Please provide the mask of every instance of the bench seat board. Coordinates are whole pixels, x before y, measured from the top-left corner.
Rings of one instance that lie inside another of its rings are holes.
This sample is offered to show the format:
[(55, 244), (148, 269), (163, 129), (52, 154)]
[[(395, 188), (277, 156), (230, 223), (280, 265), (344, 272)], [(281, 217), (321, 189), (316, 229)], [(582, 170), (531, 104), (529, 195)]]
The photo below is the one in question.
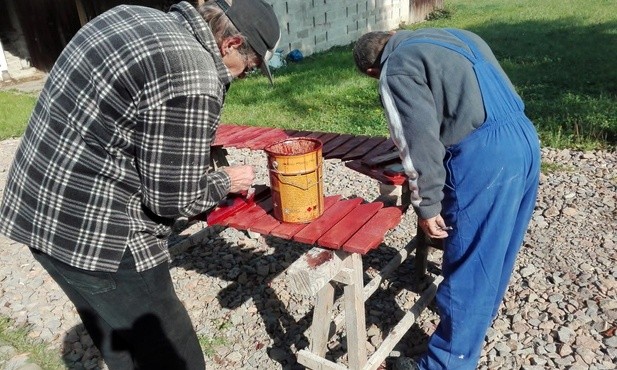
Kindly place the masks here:
[(387, 207), (381, 209), (367, 222), (348, 240), (343, 244), (343, 248), (345, 251), (365, 254), (371, 250), (376, 248), (379, 244), (383, 242), (385, 233), (399, 224), (402, 217), (402, 210), (397, 207)]
[[(271, 235), (285, 239), (290, 239), (298, 232), (304, 228), (308, 224), (298, 224), (282, 222), (279, 226), (275, 227), (270, 233)], [(334, 196), (328, 196), (324, 198), (324, 212), (329, 208), (340, 200), (341, 196), (339, 194)]]
[(321, 217), (311, 223), (293, 236), (293, 240), (308, 244), (314, 244), (321, 236), (364, 200), (361, 198), (355, 198), (341, 201), (331, 207), (324, 212)]
[(344, 217), (329, 230), (325, 233), (317, 240), (317, 244), (326, 247), (334, 249), (338, 249), (350, 238), (370, 219), (383, 207), (383, 203), (379, 202), (360, 204)]

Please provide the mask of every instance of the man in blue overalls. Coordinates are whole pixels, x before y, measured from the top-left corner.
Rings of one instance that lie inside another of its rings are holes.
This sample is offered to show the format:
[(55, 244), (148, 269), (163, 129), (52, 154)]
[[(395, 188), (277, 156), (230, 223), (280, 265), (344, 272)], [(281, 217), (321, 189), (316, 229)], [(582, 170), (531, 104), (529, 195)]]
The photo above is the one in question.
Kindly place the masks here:
[(428, 237), (444, 240), (443, 274), (444, 280), (439, 286), (436, 297), (441, 322), (429, 340), (428, 352), (417, 361), (397, 361), (397, 367), (412, 369), (476, 369), (486, 332), (496, 315), (504, 295), (535, 204), (539, 178), (540, 162), (539, 140), (533, 125), (524, 113), (524, 105), (487, 44), (478, 36), (468, 31), (449, 29), (423, 29), (417, 31), (369, 32), (357, 40), (353, 56), (360, 71), (379, 80), (381, 100), (386, 112), (391, 137), (397, 146), (409, 183), (412, 205), (418, 217), (418, 224)]

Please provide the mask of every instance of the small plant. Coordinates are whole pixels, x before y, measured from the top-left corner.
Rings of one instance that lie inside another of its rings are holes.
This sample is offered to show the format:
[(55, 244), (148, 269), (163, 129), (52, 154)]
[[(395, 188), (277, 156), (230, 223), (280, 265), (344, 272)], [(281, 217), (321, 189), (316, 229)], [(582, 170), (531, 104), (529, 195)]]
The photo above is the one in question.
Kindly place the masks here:
[(541, 171), (543, 174), (547, 174), (559, 172), (572, 172), (573, 168), (562, 164), (554, 163), (550, 163), (542, 162), (541, 165)]
[(437, 9), (428, 14), (426, 21), (431, 21), (447, 19), (451, 18), (451, 13), (449, 10), (445, 9)]
[(210, 357), (214, 356), (217, 347), (226, 346), (228, 343), (225, 338), (217, 337), (211, 338), (203, 336), (198, 336), (198, 339), (203, 352), (206, 356)]
[(15, 348), (18, 353), (26, 353), (32, 362), (37, 364), (47, 370), (60, 370), (66, 368), (57, 352), (48, 348), (45, 343), (32, 339), (28, 336), (29, 330), (28, 326), (15, 327), (13, 322), (8, 318), (4, 317), (0, 317), (0, 343), (5, 343)]
[(207, 337), (202, 335), (198, 335), (199, 342), (203, 352), (206, 356), (211, 357), (216, 353), (216, 348), (219, 347), (224, 346), (228, 344), (227, 340), (221, 336), (222, 332), (223, 332), (233, 327), (231, 321), (224, 318), (220, 319), (216, 319), (212, 320), (215, 328), (216, 328), (216, 332), (213, 337)]

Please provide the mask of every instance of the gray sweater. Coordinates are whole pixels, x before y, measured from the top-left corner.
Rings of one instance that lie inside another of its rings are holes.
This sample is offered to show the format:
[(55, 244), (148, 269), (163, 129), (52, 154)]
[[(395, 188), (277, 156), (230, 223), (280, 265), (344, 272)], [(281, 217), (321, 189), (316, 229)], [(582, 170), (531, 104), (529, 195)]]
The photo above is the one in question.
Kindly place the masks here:
[[(426, 43), (407, 45), (399, 45), (411, 38), (439, 40), (470, 49), (459, 39), (442, 29), (423, 29), (416, 31), (400, 31), (393, 35), (386, 45), (382, 57), (382, 69), (380, 77), (380, 92), (383, 105), (386, 111), (391, 136), (399, 150), (405, 171), (410, 180), (412, 204), (419, 217), (426, 219), (440, 214), (446, 173), (443, 162), (447, 147), (458, 143), (470, 133), (482, 125), (486, 117), (481, 93), (471, 62), (460, 54), (441, 46)], [(464, 30), (471, 39), (475, 41), (487, 60), (495, 65), (504, 75), (505, 80), (512, 86), (487, 44), (479, 36)]]

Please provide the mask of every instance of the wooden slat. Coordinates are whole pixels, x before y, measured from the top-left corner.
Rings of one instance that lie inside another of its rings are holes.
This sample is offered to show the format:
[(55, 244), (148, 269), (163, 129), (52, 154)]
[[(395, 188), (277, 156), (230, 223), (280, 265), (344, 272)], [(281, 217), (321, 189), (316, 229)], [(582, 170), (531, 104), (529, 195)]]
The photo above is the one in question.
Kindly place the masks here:
[(361, 204), (356, 207), (329, 230), (316, 241), (318, 245), (334, 249), (338, 249), (358, 230), (382, 208), (384, 203), (378, 202), (373, 203)]
[(363, 136), (354, 136), (353, 138), (338, 146), (333, 150), (328, 153), (328, 158), (341, 158), (350, 151), (361, 145), (370, 138)]
[(253, 207), (243, 210), (228, 219), (227, 224), (229, 226), (235, 228), (239, 230), (248, 230), (253, 223), (258, 219), (273, 210), (272, 198), (269, 197), (264, 200), (258, 203)]
[(206, 216), (206, 222), (210, 225), (217, 225), (226, 226), (229, 218), (245, 209), (255, 206), (255, 203), (261, 201), (270, 195), (270, 189), (267, 185), (259, 184), (254, 186), (254, 192), (247, 196), (246, 191), (242, 194), (230, 194), (218, 203), (220, 204)]
[(387, 207), (381, 209), (367, 222), (348, 240), (344, 243), (342, 249), (349, 252), (365, 254), (372, 249), (376, 248), (383, 240), (386, 232), (399, 224), (402, 217), (402, 212), (400, 208), (394, 207)]
[(371, 168), (363, 164), (361, 160), (355, 160), (344, 163), (346, 166), (356, 171), (366, 175), (381, 182), (381, 183), (389, 185), (401, 185), (408, 180), (406, 176), (398, 174), (389, 175), (384, 173), (385, 168)]
[(387, 138), (385, 141), (378, 145), (362, 157), (362, 160), (371, 158), (390, 152), (396, 152), (397, 150), (395, 145), (391, 138)]
[(311, 133), (313, 132), (311, 131), (297, 131), (290, 136), (295, 137), (305, 137)]
[(339, 145), (343, 145), (346, 142), (350, 140), (355, 136), (347, 134), (343, 134), (341, 135), (336, 136), (338, 137), (332, 139), (326, 143), (323, 147), (322, 151), (325, 158), (330, 158), (330, 152), (336, 149)]
[(263, 150), (267, 146), (275, 142), (288, 138), (289, 136), (284, 130), (278, 129), (272, 129), (257, 136), (257, 137), (248, 140), (244, 142), (245, 147), (249, 148), (253, 150)]
[[(308, 224), (303, 224), (285, 223), (285, 222), (271, 230), (270, 234), (274, 236), (279, 237), (285, 239), (290, 239), (298, 232), (304, 228)], [(341, 197), (339, 194), (334, 196), (329, 196), (324, 198), (324, 212), (333, 205), (338, 202)]]
[(312, 244), (316, 241), (335, 224), (354, 208), (362, 202), (362, 198), (355, 198), (353, 199), (345, 200), (337, 203), (324, 212), (321, 217), (311, 223), (294, 235), (293, 240), (308, 244)]
[(247, 126), (226, 125), (222, 125), (217, 129), (215, 139), (212, 145), (217, 145), (226, 146), (228, 143), (228, 138), (233, 134), (240, 131), (245, 129)]
[(306, 137), (319, 139), (322, 136), (326, 134), (327, 133), (316, 131), (315, 132), (311, 132), (306, 135)]
[(391, 163), (398, 161), (400, 161), (400, 157), (397, 151), (393, 152), (389, 152), (373, 157), (362, 159), (362, 163), (370, 167)]
[(319, 139), (324, 145), (330, 141), (340, 136), (340, 134), (332, 133), (325, 133), (325, 134), (319, 137)]
[(259, 127), (248, 127), (243, 130), (233, 134), (228, 138), (228, 142), (227, 146), (241, 148), (246, 148), (245, 142), (256, 137), (269, 130), (269, 128)]
[(266, 214), (257, 219), (249, 226), (248, 230), (259, 233), (263, 235), (269, 235), (270, 231), (281, 224), (275, 217), (270, 214)]
[(360, 145), (348, 152), (341, 158), (343, 161), (355, 159), (360, 158), (364, 156), (371, 150), (378, 145), (387, 140), (383, 137), (372, 137), (367, 140)]
[(244, 197), (240, 196), (233, 196), (226, 199), (225, 203), (218, 207), (214, 210), (206, 217), (206, 221), (208, 225), (215, 225), (226, 226), (228, 218), (239, 212), (244, 209), (255, 206), (253, 199), (248, 199)]

